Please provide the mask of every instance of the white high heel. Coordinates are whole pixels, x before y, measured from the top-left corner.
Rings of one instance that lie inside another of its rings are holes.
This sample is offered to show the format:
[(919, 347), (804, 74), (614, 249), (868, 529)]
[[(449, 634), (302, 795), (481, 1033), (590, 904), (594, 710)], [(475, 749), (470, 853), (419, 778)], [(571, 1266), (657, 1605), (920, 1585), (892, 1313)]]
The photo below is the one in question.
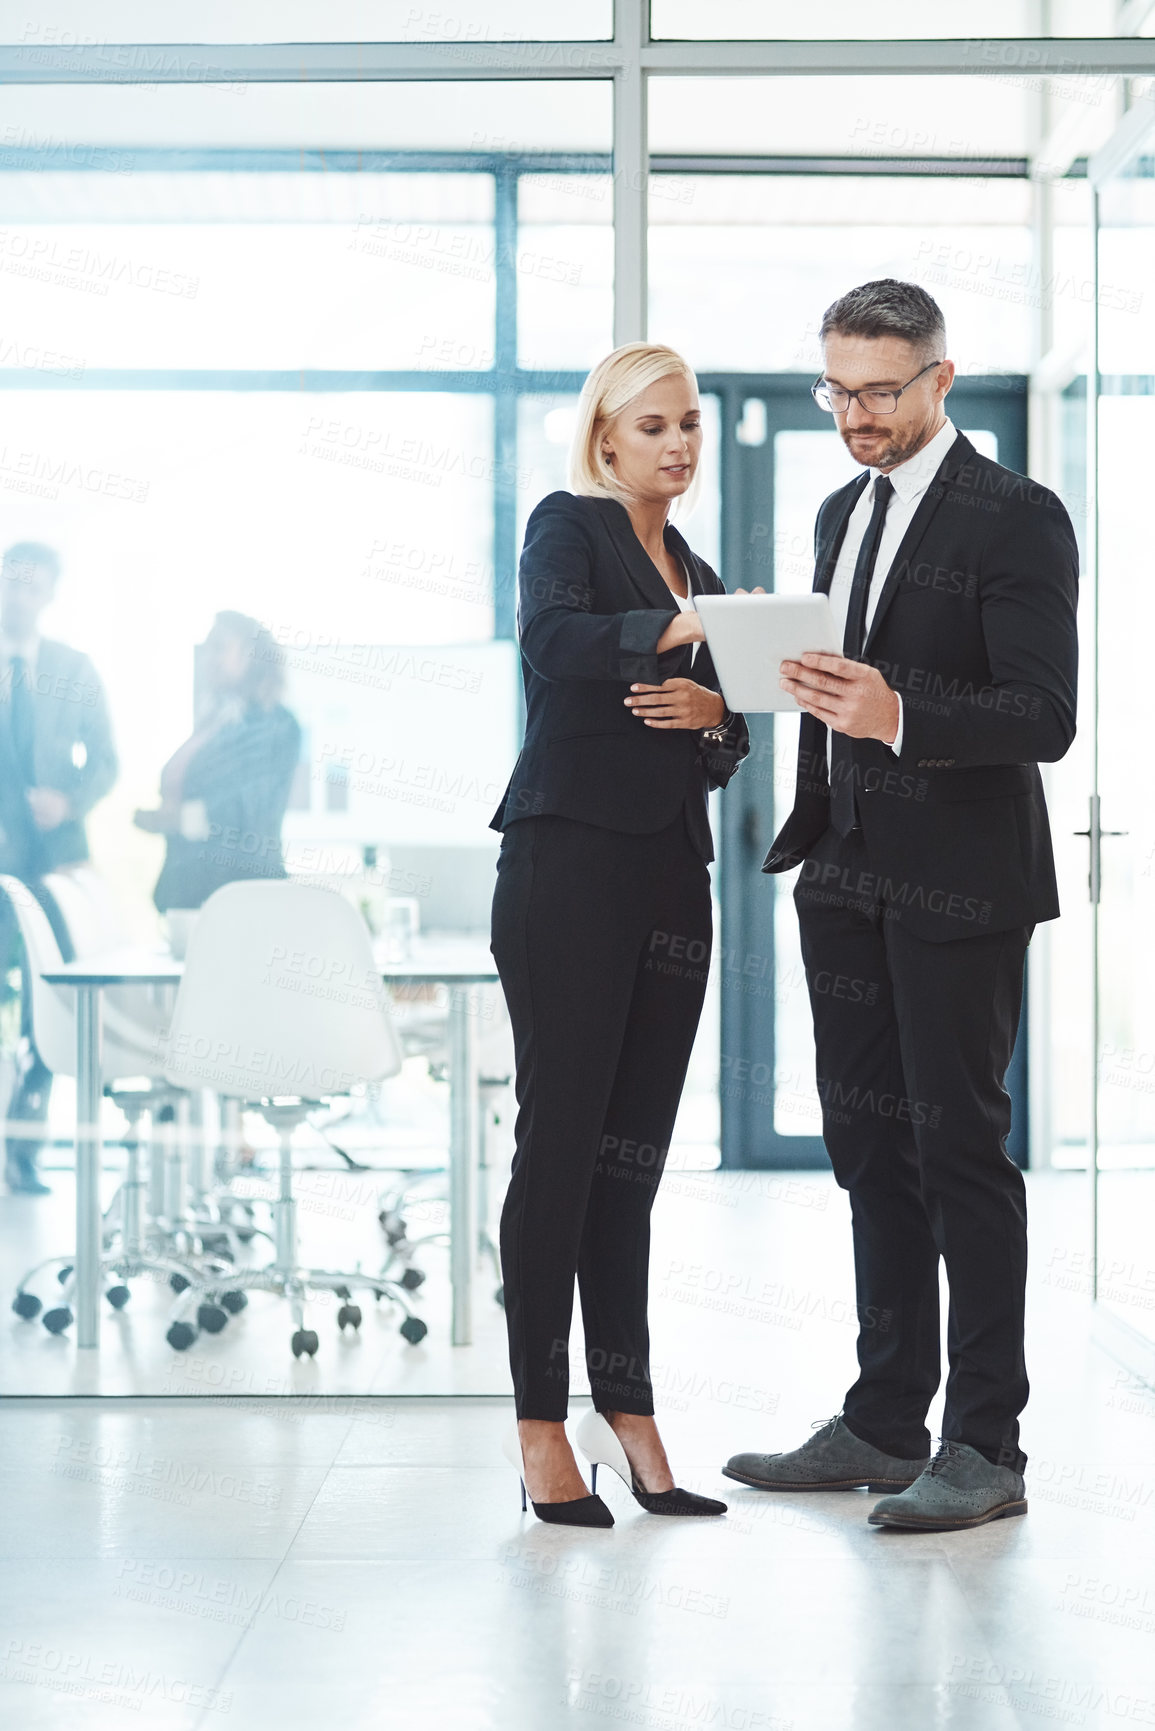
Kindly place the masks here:
[(657, 1514), (702, 1516), (724, 1514), (728, 1509), (726, 1503), (675, 1487), (665, 1492), (648, 1492), (638, 1481), (631, 1467), (622, 1443), (604, 1415), (592, 1407), (582, 1417), (574, 1434), (577, 1445), (591, 1466), (592, 1485), (595, 1491), (598, 1465), (607, 1466), (620, 1477), (640, 1505), (649, 1512)]
[[(605, 1528), (614, 1526), (613, 1514), (599, 1496), (592, 1494), (586, 1497), (551, 1503), (539, 1502), (528, 1499), (537, 1518), (548, 1524)], [(523, 1513), (527, 1511), (527, 1497), (524, 1460), (516, 1421), (503, 1438), (502, 1453), (519, 1474)]]
[(595, 1492), (598, 1466), (604, 1465), (616, 1472), (630, 1490), (634, 1491), (636, 1482), (624, 1448), (609, 1422), (596, 1408), (590, 1407), (580, 1420), (575, 1432), (575, 1442), (591, 1466), (592, 1485)]

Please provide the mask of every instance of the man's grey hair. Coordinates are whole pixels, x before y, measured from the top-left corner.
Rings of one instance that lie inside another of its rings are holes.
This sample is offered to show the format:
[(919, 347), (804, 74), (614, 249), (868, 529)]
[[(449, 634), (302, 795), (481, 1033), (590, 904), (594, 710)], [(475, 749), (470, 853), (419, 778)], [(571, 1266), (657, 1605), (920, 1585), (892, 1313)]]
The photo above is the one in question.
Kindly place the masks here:
[(919, 285), (888, 278), (872, 281), (848, 291), (827, 308), (822, 318), (820, 337), (824, 343), (829, 335), (869, 338), (892, 336), (908, 341), (927, 364), (946, 357), (946, 333), (942, 312), (935, 300)]

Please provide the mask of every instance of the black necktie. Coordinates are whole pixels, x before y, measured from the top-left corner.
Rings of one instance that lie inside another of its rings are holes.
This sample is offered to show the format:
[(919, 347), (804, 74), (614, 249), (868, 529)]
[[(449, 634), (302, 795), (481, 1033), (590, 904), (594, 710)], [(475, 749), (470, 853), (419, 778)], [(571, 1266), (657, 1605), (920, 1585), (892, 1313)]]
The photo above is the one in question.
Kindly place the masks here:
[[(851, 659), (860, 659), (864, 645), (867, 602), (889, 501), (894, 492), (893, 484), (887, 476), (879, 475), (874, 482), (873, 510), (860, 547), (854, 570), (843, 638), (843, 655)], [(856, 825), (856, 801), (853, 779), (852, 742), (847, 735), (831, 730), (830, 743), (831, 822), (840, 834), (847, 836)]]
[(28, 789), (36, 785), (34, 755), (34, 708), (27, 661), (21, 654), (10, 657), (10, 716), (12, 740), (17, 763), (23, 786)]

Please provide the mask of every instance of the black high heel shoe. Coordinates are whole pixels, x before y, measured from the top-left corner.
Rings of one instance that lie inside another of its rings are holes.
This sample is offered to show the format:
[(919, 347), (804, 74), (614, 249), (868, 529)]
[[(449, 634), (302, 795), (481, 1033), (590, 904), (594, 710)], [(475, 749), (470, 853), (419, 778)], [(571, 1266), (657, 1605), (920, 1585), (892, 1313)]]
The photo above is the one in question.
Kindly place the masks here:
[(637, 1481), (620, 1440), (606, 1418), (593, 1407), (582, 1418), (576, 1430), (576, 1443), (591, 1465), (593, 1485), (595, 1489), (598, 1465), (604, 1465), (614, 1470), (627, 1486), (640, 1506), (648, 1512), (661, 1515), (690, 1516), (717, 1516), (727, 1513), (727, 1504), (678, 1487), (662, 1492), (648, 1492)]
[[(613, 1515), (601, 1498), (594, 1493), (586, 1497), (551, 1503), (530, 1500), (536, 1517), (545, 1523), (579, 1527), (610, 1528), (614, 1525)], [(503, 1453), (518, 1472), (521, 1486), (522, 1511), (527, 1512), (524, 1461), (516, 1423), (502, 1442)]]

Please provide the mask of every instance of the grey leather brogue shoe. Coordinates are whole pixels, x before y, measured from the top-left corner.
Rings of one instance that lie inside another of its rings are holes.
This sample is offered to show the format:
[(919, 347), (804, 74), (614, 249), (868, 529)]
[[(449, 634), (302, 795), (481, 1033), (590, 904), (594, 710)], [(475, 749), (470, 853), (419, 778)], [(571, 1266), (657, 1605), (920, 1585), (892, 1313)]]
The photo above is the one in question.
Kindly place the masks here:
[(868, 1489), (872, 1491), (889, 1491), (913, 1485), (928, 1465), (928, 1457), (907, 1460), (888, 1455), (856, 1437), (838, 1415), (815, 1426), (816, 1434), (796, 1450), (774, 1454), (741, 1453), (730, 1458), (722, 1473), (729, 1478), (760, 1489), (787, 1491), (806, 1491)]
[(911, 1530), (940, 1531), (970, 1528), (1027, 1512), (1024, 1477), (1012, 1469), (993, 1465), (969, 1445), (942, 1440), (935, 1456), (915, 1483), (900, 1494), (884, 1496), (868, 1516), (870, 1524)]

